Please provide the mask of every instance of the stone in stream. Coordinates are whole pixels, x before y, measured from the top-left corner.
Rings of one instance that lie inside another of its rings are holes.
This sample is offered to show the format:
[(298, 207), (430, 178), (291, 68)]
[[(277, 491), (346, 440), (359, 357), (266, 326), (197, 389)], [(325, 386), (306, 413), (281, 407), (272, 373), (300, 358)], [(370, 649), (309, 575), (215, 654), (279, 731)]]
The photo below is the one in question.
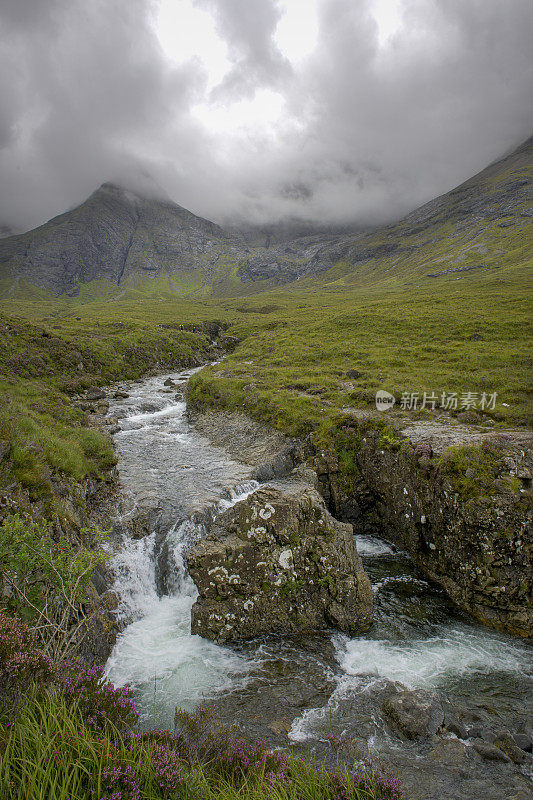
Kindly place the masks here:
[(313, 488), (303, 484), (289, 483), (263, 487), (216, 518), (207, 537), (194, 545), (187, 557), (189, 571), (199, 591), (199, 598), (192, 608), (192, 632), (219, 642), (250, 638), (267, 633), (305, 633), (331, 626), (351, 634), (367, 630), (372, 621), (372, 594), (371, 585), (357, 553), (352, 526), (335, 520), (326, 509), (324, 501)]
[(106, 397), (106, 392), (98, 387), (90, 387), (86, 392), (85, 399), (89, 401), (93, 401), (104, 400)]
[(513, 738), (517, 746), (523, 751), (531, 753), (533, 749), (533, 743), (532, 739), (531, 734), (521, 733), (514, 734)]
[(468, 732), (466, 726), (455, 716), (450, 712), (446, 711), (445, 715), (445, 719), (444, 726), (447, 731), (453, 734), (458, 738), (464, 740), (468, 739)]
[(481, 739), (476, 738), (472, 740), (472, 746), (481, 757), (490, 761), (495, 761), (510, 762), (511, 760), (501, 749), (484, 741)]
[(415, 690), (399, 689), (383, 702), (383, 712), (392, 726), (408, 739), (425, 738), (434, 735), (444, 721), (444, 714), (442, 706), (436, 693), (425, 690)]
[(494, 740), (493, 745), (503, 752), (506, 755), (516, 764), (521, 764), (526, 758), (525, 752), (518, 746), (511, 735), (508, 731), (498, 731)]

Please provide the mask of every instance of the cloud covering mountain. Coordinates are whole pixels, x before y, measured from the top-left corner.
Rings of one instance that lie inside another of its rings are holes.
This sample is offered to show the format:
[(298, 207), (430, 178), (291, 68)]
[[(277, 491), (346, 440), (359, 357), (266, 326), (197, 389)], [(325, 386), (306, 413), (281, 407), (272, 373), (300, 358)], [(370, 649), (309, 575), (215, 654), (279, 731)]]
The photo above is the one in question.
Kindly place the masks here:
[[(90, 4), (79, 0), (4, 0), (0, 8), (0, 223), (28, 229), (82, 200), (99, 184), (109, 180), (168, 197), (197, 213), (226, 224), (233, 217), (258, 222), (294, 217), (320, 222), (365, 224), (390, 220), (455, 185), (526, 138), (533, 128), (533, 63), (530, 45), (533, 28), (533, 4), (528, 0), (316, 0), (94, 0)], [(309, 28), (310, 14), (316, 31), (305, 49), (294, 47)], [(174, 34), (167, 20), (173, 19), (179, 47), (172, 55), (164, 45)], [(208, 57), (219, 48), (219, 67)], [(196, 36), (198, 45), (191, 50), (186, 44)]]

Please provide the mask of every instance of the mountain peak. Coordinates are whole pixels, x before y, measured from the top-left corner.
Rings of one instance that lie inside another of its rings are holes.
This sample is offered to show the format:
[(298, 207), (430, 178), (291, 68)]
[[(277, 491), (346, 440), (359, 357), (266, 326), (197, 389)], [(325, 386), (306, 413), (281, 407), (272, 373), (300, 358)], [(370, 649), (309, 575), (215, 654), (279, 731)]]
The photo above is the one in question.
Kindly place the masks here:
[(109, 180), (101, 184), (95, 193), (104, 193), (130, 200), (134, 198), (145, 201), (153, 201), (165, 203), (171, 203), (173, 202), (166, 191), (161, 187), (153, 177), (146, 173), (134, 173), (123, 179)]
[(81, 285), (96, 280), (105, 280), (118, 285), (160, 275), (211, 269), (231, 250), (233, 259), (238, 260), (238, 244), (232, 236), (213, 223), (196, 216), (171, 201), (153, 180), (123, 182), (107, 181), (94, 191), (84, 203), (25, 234), (0, 240), (0, 277), (20, 278), (57, 294), (78, 295)]
[[(296, 229), (271, 231), (274, 244), (264, 239), (265, 247), (254, 246), (255, 241), (238, 231), (229, 232), (210, 221), (197, 216), (171, 201), (151, 177), (142, 173), (126, 181), (107, 180), (84, 203), (28, 233), (0, 239), (0, 277), (15, 280), (19, 278), (57, 294), (77, 295), (81, 285), (96, 280), (137, 287), (149, 277), (167, 277), (169, 292), (242, 292), (245, 285), (255, 284), (255, 291), (303, 278), (326, 280), (325, 274), (335, 266), (332, 281), (349, 274), (358, 280), (376, 281), (381, 276), (401, 278), (418, 272), (424, 279), (466, 271), (487, 269), (493, 253), (501, 253), (501, 239), (516, 230), (517, 241), (525, 240), (531, 221), (528, 205), (531, 170), (531, 139), (510, 155), (493, 164), (458, 187), (416, 210), (399, 222), (367, 232), (322, 232), (298, 238)], [(467, 243), (460, 249), (458, 237)]]

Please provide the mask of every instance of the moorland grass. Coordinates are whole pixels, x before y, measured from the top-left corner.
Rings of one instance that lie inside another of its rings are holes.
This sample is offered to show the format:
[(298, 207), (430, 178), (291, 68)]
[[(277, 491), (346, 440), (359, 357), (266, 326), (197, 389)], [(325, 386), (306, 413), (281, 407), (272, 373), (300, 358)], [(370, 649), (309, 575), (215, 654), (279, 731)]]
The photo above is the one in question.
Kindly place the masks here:
[(68, 482), (78, 482), (88, 477), (102, 478), (116, 462), (111, 440), (98, 430), (88, 427), (88, 415), (70, 402), (70, 396), (94, 385), (108, 384), (120, 380), (132, 380), (153, 371), (197, 364), (208, 347), (209, 337), (203, 332), (156, 326), (148, 326), (117, 320), (83, 322), (74, 318), (73, 325), (56, 327), (49, 319), (36, 326), (18, 317), (0, 315), (0, 391), (2, 398), (0, 409), (0, 438), (5, 448), (0, 470), (6, 481), (10, 476), (29, 491), (32, 499), (52, 497), (52, 476), (58, 475)]
[(459, 400), (457, 412), (461, 411), (461, 395), (471, 391), (479, 404), (482, 395), (498, 395), (494, 410), (486, 407), (481, 417), (497, 425), (531, 424), (531, 309), (526, 291), (509, 288), (503, 295), (499, 284), (471, 279), (464, 282), (460, 293), (444, 282), (438, 293), (408, 294), (390, 289), (345, 292), (341, 295), (298, 294), (290, 304), (282, 293), (267, 296), (278, 309), (267, 314), (240, 314), (230, 331), (243, 338), (241, 346), (222, 363), (204, 370), (192, 379), (189, 400), (198, 406), (238, 408), (289, 433), (299, 435), (309, 432), (345, 408), (373, 408), (377, 388), (394, 393), (398, 401), (404, 393), (418, 393), (420, 406), (424, 393), (437, 395), (439, 406), (442, 393), (457, 392)]
[(138, 718), (129, 690), (112, 686), (105, 677), (103, 667), (89, 667), (78, 661), (55, 661), (38, 648), (35, 632), (22, 622), (0, 610), (0, 800), (164, 800), (219, 798), (223, 800), (372, 800), (401, 800), (400, 783), (372, 765), (358, 763), (351, 771), (327, 768), (324, 764), (305, 763), (277, 750), (269, 751), (263, 743), (243, 739), (235, 728), (222, 724), (205, 704), (193, 714), (176, 709), (174, 731), (159, 730), (143, 732), (134, 729)]
[[(227, 765), (219, 758), (192, 757), (181, 749), (180, 740), (165, 732), (134, 736), (118, 731), (109, 719), (103, 729), (96, 731), (86, 725), (75, 699), (67, 704), (57, 690), (44, 691), (38, 687), (31, 687), (14, 713), (1, 713), (0, 800), (27, 798), (33, 800), (198, 800), (343, 800), (400, 800), (401, 794), (398, 782), (367, 766), (363, 771), (355, 765), (354, 771), (329, 769), (323, 764), (307, 764), (296, 758), (274, 756), (275, 763), (283, 765), (279, 774), (269, 771), (269, 756), (252, 744), (229, 745), (225, 737), (220, 743), (220, 751), (228, 750)], [(247, 761), (247, 751), (254, 758), (260, 754), (261, 759), (257, 766)]]
[[(386, 243), (391, 235), (404, 237), (398, 252), (350, 265), (341, 261), (323, 274), (261, 292), (262, 285), (232, 283), (233, 296), (202, 280), (201, 290), (195, 292), (191, 275), (186, 291), (168, 277), (124, 287), (107, 287), (98, 282), (84, 286), (78, 298), (52, 298), (39, 289), (2, 299), (0, 371), (5, 377), (0, 436), (13, 444), (11, 454), (17, 479), (37, 493), (46, 489), (47, 470), (62, 471), (73, 478), (98, 473), (110, 462), (109, 448), (94, 434), (84, 439), (79, 430), (86, 420), (69, 406), (65, 397), (92, 384), (105, 384), (192, 363), (207, 346), (206, 335), (178, 330), (180, 324), (193, 325), (216, 319), (229, 325), (228, 333), (240, 338), (240, 345), (222, 363), (205, 369), (190, 381), (189, 403), (198, 408), (215, 407), (242, 411), (287, 433), (302, 436), (331, 424), (347, 409), (371, 411), (378, 388), (393, 393), (399, 402), (403, 393), (418, 395), (419, 407), (425, 393), (437, 398), (436, 409), (411, 410), (401, 415), (428, 419), (438, 413), (443, 393), (457, 393), (458, 403), (452, 414), (461, 413), (461, 398), (470, 391), (478, 407), (482, 397), (496, 397), (496, 402), (465, 420), (496, 427), (532, 426), (531, 361), (532, 344), (531, 225), (519, 216), (515, 226), (502, 228), (494, 221), (472, 220), (462, 229), (441, 221), (416, 232), (402, 222), (367, 237), (371, 245)], [(470, 272), (440, 274), (457, 264), (476, 267)], [(398, 405), (389, 413), (392, 420), (399, 412)], [(483, 251), (483, 269), (476, 269)]]

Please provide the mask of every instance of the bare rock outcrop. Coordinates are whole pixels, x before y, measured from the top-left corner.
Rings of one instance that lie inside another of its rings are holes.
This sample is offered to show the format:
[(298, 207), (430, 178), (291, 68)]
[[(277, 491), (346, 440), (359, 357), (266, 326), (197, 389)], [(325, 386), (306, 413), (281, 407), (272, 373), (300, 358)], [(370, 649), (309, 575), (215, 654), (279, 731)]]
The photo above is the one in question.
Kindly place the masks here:
[(216, 518), (208, 536), (193, 547), (187, 557), (189, 571), (199, 591), (199, 597), (192, 609), (192, 632), (219, 642), (250, 638), (267, 633), (303, 633), (331, 626), (351, 634), (367, 630), (372, 621), (372, 588), (358, 555), (351, 525), (337, 521), (329, 514), (321, 497), (311, 486), (297, 482), (263, 487)]

